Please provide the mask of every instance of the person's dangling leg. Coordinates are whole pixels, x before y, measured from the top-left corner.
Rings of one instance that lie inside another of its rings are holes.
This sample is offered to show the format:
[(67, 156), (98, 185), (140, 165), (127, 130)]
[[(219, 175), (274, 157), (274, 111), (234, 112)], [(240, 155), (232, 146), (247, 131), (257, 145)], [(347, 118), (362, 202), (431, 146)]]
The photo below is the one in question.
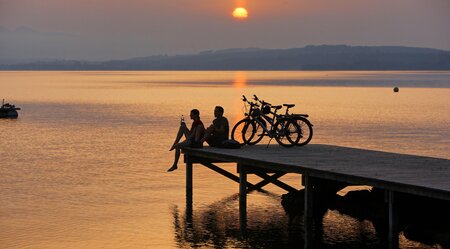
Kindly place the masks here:
[(191, 145), (191, 141), (189, 140), (185, 140), (185, 141), (178, 143), (173, 146), (175, 150), (175, 156), (173, 165), (168, 169), (168, 173), (169, 172), (173, 171), (177, 169), (177, 165), (181, 154), (181, 149), (185, 147), (187, 147)]

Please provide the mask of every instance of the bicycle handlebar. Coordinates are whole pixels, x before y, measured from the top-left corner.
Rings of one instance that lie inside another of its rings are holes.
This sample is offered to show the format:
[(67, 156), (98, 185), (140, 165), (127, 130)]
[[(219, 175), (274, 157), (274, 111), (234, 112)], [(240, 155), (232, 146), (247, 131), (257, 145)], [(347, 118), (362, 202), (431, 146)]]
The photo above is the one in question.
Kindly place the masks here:
[(247, 103), (251, 106), (253, 107), (254, 106), (258, 107), (260, 106), (256, 103), (252, 103), (254, 102), (248, 101), (248, 99), (244, 96), (246, 95), (242, 95), (242, 100)]
[(273, 106), (269, 103), (264, 101), (265, 100), (260, 100), (256, 95), (252, 95), (254, 96), (254, 100), (260, 102), (263, 106), (266, 105)]

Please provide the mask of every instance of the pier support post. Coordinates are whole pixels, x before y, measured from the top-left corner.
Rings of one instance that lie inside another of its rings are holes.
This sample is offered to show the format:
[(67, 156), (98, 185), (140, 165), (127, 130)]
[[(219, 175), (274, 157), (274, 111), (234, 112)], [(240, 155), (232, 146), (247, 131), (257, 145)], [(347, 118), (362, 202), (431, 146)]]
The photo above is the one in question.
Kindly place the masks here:
[(193, 196), (193, 166), (192, 161), (191, 163), (188, 157), (186, 159), (186, 202), (191, 204), (192, 206)]
[(239, 175), (239, 205), (240, 223), (240, 227), (241, 233), (245, 233), (246, 228), (247, 224), (247, 209), (246, 211), (247, 203), (247, 173), (245, 168), (243, 165), (238, 163)]
[(311, 177), (307, 173), (303, 175), (302, 179), (304, 187), (304, 248), (307, 249), (312, 248), (313, 244), (313, 226), (312, 222), (313, 214), (313, 185)]
[(193, 164), (190, 159), (188, 155), (184, 155), (184, 160), (186, 164), (186, 220), (187, 224), (191, 226), (192, 225), (193, 209)]
[(398, 222), (398, 218), (397, 207), (395, 197), (395, 192), (391, 190), (387, 190), (388, 210), (388, 222), (389, 226), (388, 231), (388, 238), (389, 248), (391, 249), (395, 249), (399, 247), (399, 243)]

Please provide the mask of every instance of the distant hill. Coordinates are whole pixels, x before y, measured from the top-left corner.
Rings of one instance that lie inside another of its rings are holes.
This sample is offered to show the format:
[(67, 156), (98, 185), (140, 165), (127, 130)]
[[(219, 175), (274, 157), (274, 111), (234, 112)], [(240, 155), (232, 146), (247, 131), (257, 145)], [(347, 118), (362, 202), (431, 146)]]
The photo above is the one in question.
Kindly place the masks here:
[(0, 70), (450, 70), (450, 51), (434, 49), (393, 46), (357, 46), (335, 45), (322, 45), (318, 46), (307, 46), (303, 48), (281, 49), (241, 48), (201, 52), (197, 54), (168, 56), (164, 55), (159, 55), (121, 60), (115, 60), (94, 62), (70, 60), (50, 60), (10, 65), (0, 65)]

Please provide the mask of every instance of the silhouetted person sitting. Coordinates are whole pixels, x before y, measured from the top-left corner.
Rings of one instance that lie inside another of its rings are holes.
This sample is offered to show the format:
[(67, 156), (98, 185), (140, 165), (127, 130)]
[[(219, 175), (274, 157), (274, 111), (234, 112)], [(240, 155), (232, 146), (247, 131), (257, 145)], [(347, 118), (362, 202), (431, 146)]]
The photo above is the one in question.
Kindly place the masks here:
[[(197, 148), (201, 148), (203, 143), (201, 140), (204, 135), (205, 129), (203, 124), (200, 118), (200, 113), (198, 109), (193, 109), (190, 113), (190, 117), (193, 121), (190, 131), (187, 127), (184, 121), (181, 122), (176, 138), (173, 145), (170, 149), (170, 151), (175, 150), (175, 158), (172, 167), (168, 169), (169, 172), (177, 169), (177, 165), (179, 160), (181, 148), (190, 147)], [(187, 139), (181, 142), (179, 141), (184, 135)]]
[(206, 130), (205, 134), (201, 141), (202, 142), (206, 141), (211, 147), (220, 147), (225, 140), (228, 140), (229, 132), (229, 125), (228, 121), (224, 116), (223, 118), (224, 111), (223, 107), (219, 106), (216, 106), (214, 110), (214, 116), (217, 117), (213, 120), (213, 124), (209, 126)]

